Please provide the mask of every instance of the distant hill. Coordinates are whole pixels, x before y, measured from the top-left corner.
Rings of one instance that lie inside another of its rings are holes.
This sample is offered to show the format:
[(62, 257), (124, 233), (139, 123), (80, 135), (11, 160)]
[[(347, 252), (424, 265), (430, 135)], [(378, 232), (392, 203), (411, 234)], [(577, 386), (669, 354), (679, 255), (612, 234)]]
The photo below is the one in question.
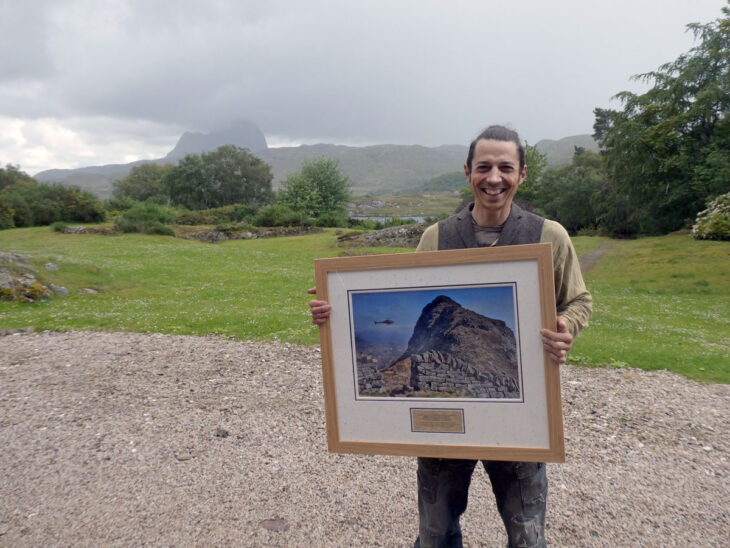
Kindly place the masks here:
[(213, 151), (223, 145), (231, 144), (248, 149), (255, 153), (265, 150), (267, 146), (265, 136), (255, 124), (246, 120), (236, 120), (229, 127), (206, 134), (190, 132), (185, 132), (180, 138), (175, 146), (164, 158), (138, 161), (126, 164), (115, 164), (69, 169), (53, 169), (40, 172), (34, 176), (37, 181), (48, 183), (58, 183), (68, 186), (73, 185), (92, 192), (101, 198), (109, 198), (112, 194), (114, 181), (126, 176), (133, 167), (146, 163), (176, 163), (187, 154)]
[[(187, 154), (211, 151), (225, 144), (232, 144), (250, 150), (272, 167), (275, 189), (291, 174), (299, 171), (303, 162), (323, 157), (338, 160), (341, 169), (348, 175), (354, 194), (391, 195), (395, 194), (448, 191), (461, 184), (457, 172), (461, 172), (468, 150), (467, 146), (447, 145), (428, 147), (417, 145), (377, 145), (362, 147), (326, 144), (304, 145), (296, 147), (268, 148), (264, 134), (250, 121), (235, 121), (230, 127), (207, 134), (187, 132), (182, 135), (175, 146), (164, 158), (138, 161), (127, 164), (114, 164), (73, 169), (54, 169), (37, 173), (34, 178), (41, 182), (74, 185), (92, 192), (104, 199), (112, 195), (114, 181), (126, 176), (133, 167), (145, 163), (175, 163)], [(555, 166), (571, 162), (575, 145), (597, 151), (598, 147), (590, 135), (579, 135), (556, 140), (541, 140), (535, 146), (548, 157), (548, 165)]]
[(416, 145), (378, 145), (363, 147), (356, 147), (326, 144), (317, 145), (269, 149), (257, 155), (273, 167), (275, 186), (291, 174), (297, 172), (304, 161), (322, 157), (337, 159), (341, 169), (348, 175), (353, 191), (357, 194), (390, 194), (400, 189), (410, 187), (444, 173), (452, 171), (462, 166), (468, 147), (456, 145), (444, 145), (437, 147), (427, 147)]
[(577, 135), (555, 140), (546, 139), (538, 141), (535, 145), (538, 151), (546, 155), (549, 166), (554, 167), (570, 163), (573, 157), (576, 145), (595, 152), (599, 152), (599, 147), (591, 135)]

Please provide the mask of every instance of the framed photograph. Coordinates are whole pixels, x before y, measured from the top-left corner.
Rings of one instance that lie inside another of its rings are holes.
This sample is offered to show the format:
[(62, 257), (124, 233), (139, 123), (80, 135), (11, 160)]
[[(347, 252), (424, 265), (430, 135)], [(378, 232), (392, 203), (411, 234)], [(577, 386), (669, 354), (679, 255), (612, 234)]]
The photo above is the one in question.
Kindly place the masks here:
[(332, 304), (331, 318), (320, 329), (328, 444), (330, 452), (503, 460), (563, 462), (565, 457), (558, 367), (543, 349), (539, 329), (555, 329), (556, 316), (551, 244), (527, 245), (315, 260), (317, 297)]

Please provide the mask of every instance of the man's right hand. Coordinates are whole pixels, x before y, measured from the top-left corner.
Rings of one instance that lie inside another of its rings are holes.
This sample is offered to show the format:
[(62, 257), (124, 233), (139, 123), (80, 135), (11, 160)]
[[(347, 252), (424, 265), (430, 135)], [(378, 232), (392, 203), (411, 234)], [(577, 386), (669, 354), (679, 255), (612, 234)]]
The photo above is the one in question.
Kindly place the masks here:
[[(331, 305), (329, 305), (327, 301), (315, 300), (311, 300), (309, 304), (312, 317), (312, 323), (318, 325), (323, 324), (329, 318), (331, 310)], [(306, 292), (309, 294), (316, 294), (316, 288), (311, 288)]]

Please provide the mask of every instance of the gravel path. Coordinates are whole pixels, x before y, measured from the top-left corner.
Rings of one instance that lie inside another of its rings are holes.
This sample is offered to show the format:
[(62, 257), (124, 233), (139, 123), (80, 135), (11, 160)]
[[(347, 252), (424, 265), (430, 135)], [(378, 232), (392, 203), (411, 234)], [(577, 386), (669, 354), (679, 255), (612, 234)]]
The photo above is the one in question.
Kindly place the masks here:
[[(231, 341), (219, 338), (109, 333), (71, 332), (0, 336), (0, 546), (412, 546), (416, 529), (415, 458), (335, 455), (326, 452), (319, 351), (315, 347)], [(549, 465), (548, 543), (554, 546), (725, 546), (730, 528), (729, 490), (730, 386), (693, 383), (671, 373), (618, 369), (588, 369), (565, 366), (562, 375), (568, 459), (564, 465)], [(463, 524), (466, 546), (503, 546), (505, 539), (484, 472), (479, 467)]]

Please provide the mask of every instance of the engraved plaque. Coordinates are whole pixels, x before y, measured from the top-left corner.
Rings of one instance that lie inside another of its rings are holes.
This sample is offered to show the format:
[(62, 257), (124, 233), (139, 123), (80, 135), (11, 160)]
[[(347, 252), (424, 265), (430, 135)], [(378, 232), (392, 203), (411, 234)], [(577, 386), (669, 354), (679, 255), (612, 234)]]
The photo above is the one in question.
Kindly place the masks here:
[(411, 416), (412, 432), (451, 433), (464, 433), (464, 413), (463, 409), (436, 409), (410, 408)]

